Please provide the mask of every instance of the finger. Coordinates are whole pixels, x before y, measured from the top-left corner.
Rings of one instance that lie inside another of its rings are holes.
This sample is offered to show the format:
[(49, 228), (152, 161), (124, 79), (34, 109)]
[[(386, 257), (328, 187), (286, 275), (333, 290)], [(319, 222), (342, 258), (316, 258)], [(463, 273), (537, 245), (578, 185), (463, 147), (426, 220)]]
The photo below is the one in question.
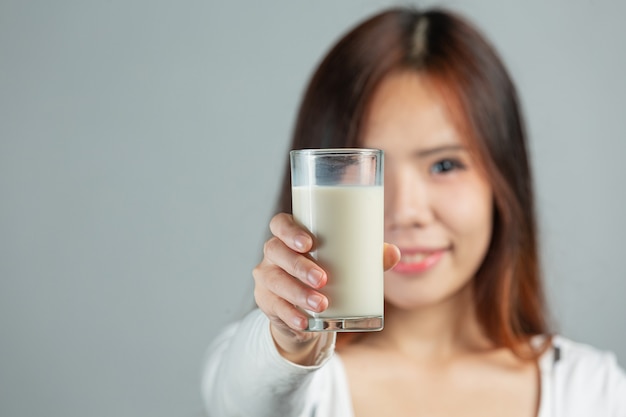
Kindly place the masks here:
[(274, 325), (280, 328), (286, 328), (298, 331), (306, 329), (308, 322), (308, 318), (305, 312), (300, 310), (294, 305), (272, 293), (262, 286), (256, 286), (254, 292), (256, 303), (259, 308), (269, 319)]
[[(306, 310), (318, 312), (325, 310), (328, 306), (328, 299), (322, 294), (313, 290), (308, 286), (293, 277), (283, 270), (273, 265), (257, 269), (253, 271), (256, 285), (255, 290), (258, 290), (259, 297), (264, 297), (264, 289), (271, 294), (287, 301), (291, 304)], [(256, 300), (262, 302), (264, 300)]]
[(264, 244), (264, 256), (267, 261), (277, 266), (302, 282), (314, 288), (320, 288), (326, 284), (327, 280), (327, 275), (312, 259), (299, 253), (294, 252), (291, 248), (287, 247), (278, 237), (272, 237)]
[(254, 293), (256, 302), (258, 306), (276, 327), (283, 329), (289, 329), (297, 332), (290, 336), (296, 336), (298, 332), (305, 330), (308, 326), (308, 316), (303, 309), (300, 309), (289, 301), (273, 293), (263, 286), (256, 286)]
[(400, 261), (401, 253), (398, 247), (392, 244), (384, 243), (383, 256), (383, 262), (384, 270), (386, 271), (392, 268)]
[(272, 309), (274, 313), (274, 318), (269, 318), (278, 326), (286, 326), (293, 330), (300, 332), (307, 329), (308, 325), (308, 318), (305, 313), (298, 309), (293, 305), (283, 299), (276, 297), (273, 304)]
[(295, 251), (302, 253), (308, 252), (312, 249), (313, 243), (313, 238), (307, 231), (294, 220), (292, 215), (285, 213), (279, 213), (270, 220), (270, 230), (274, 236), (275, 236), (285, 243), (288, 247)]

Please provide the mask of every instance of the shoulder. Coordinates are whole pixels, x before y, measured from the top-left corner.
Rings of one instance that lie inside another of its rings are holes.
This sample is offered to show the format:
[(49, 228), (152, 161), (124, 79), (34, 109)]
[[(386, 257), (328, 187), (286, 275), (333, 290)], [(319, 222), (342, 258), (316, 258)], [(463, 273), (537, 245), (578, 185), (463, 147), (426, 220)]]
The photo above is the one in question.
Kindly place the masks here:
[(583, 343), (576, 342), (561, 336), (554, 336), (552, 343), (552, 348), (545, 353), (540, 361), (544, 393), (549, 393), (555, 409), (563, 411), (568, 410), (565, 414), (558, 413), (554, 415), (569, 415), (576, 416), (591, 413), (586, 415), (626, 416), (626, 375), (620, 367), (614, 354)]
[(572, 377), (583, 377), (588, 380), (590, 378), (599, 378), (603, 379), (609, 377), (618, 376), (622, 371), (619, 367), (616, 357), (613, 352), (599, 349), (590, 345), (574, 341), (561, 336), (555, 336), (552, 343), (553, 347), (552, 359), (554, 362), (555, 367), (560, 367), (562, 372)]

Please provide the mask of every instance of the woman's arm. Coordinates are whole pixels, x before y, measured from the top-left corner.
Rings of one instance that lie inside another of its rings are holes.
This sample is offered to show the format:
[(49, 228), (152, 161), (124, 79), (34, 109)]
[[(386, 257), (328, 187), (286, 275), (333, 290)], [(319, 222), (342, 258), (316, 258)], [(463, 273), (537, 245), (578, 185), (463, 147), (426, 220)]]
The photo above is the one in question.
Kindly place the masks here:
[(294, 416), (307, 415), (306, 407), (312, 404), (312, 393), (308, 390), (315, 371), (321, 368), (328, 360), (334, 351), (335, 333), (323, 333), (314, 349), (313, 366), (301, 366), (286, 360), (279, 352), (273, 340), (270, 330), (270, 320), (259, 310), (254, 310), (241, 321), (228, 327), (214, 340), (208, 351), (202, 379), (202, 392), (206, 408), (210, 417), (250, 416), (259, 417)]

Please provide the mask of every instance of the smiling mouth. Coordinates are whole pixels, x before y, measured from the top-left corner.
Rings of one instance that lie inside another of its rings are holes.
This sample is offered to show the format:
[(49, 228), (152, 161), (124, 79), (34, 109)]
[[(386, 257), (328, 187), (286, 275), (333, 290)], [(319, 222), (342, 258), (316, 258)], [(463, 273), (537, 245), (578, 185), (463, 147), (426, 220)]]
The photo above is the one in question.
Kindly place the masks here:
[(435, 266), (446, 252), (445, 250), (436, 250), (434, 251), (407, 253), (402, 253), (401, 258), (397, 265), (393, 269), (394, 272), (405, 274), (412, 274), (424, 272)]

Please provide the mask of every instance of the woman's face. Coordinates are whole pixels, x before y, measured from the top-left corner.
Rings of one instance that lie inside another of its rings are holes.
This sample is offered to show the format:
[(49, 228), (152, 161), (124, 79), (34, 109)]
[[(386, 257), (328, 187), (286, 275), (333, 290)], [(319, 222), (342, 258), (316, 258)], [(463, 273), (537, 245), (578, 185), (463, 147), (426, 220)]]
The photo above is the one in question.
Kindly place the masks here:
[(375, 93), (366, 116), (362, 143), (363, 147), (383, 149), (385, 154), (385, 240), (398, 246), (402, 254), (401, 260), (393, 270), (387, 272), (385, 278), (385, 296), (387, 302), (398, 308), (409, 309), (435, 304), (450, 299), (470, 282), (485, 257), (492, 235), (492, 193), (490, 185), (472, 156), (465, 140), (456, 129), (441, 98), (429, 84), (427, 79), (413, 72), (406, 71), (392, 74), (385, 79)]

